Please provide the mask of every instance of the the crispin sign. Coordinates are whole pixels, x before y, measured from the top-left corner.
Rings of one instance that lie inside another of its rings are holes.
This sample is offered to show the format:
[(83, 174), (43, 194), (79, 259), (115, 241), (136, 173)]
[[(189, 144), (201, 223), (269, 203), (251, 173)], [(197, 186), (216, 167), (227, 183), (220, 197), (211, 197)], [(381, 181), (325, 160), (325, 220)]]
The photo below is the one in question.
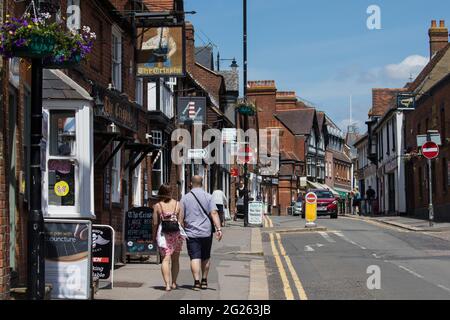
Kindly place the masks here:
[(206, 97), (179, 97), (177, 103), (177, 110), (178, 120), (179, 124), (192, 123), (205, 123), (206, 119)]

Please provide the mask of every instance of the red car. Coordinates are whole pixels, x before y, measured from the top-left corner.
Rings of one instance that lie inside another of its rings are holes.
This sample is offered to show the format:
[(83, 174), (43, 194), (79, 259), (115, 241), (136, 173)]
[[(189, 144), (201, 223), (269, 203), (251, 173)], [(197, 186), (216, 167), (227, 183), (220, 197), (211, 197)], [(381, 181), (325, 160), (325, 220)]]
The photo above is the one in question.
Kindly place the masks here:
[[(338, 219), (338, 202), (336, 198), (331, 191), (323, 189), (312, 189), (307, 192), (312, 192), (316, 194), (318, 198), (317, 203), (317, 216), (325, 216), (329, 215), (333, 219)], [(305, 208), (303, 211), (302, 217), (305, 218)]]

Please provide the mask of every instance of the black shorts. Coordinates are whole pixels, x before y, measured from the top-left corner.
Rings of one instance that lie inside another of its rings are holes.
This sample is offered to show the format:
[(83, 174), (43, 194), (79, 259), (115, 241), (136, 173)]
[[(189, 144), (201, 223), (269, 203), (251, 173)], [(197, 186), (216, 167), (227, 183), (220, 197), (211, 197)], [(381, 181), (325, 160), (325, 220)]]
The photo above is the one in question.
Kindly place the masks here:
[(219, 215), (221, 223), (225, 222), (224, 221), (224, 205), (222, 205), (216, 204), (216, 206), (218, 210)]
[(211, 251), (213, 239), (213, 238), (212, 234), (210, 237), (204, 238), (193, 238), (187, 239), (187, 248), (189, 256), (191, 260), (199, 259), (203, 261), (205, 260), (209, 260), (211, 256)]

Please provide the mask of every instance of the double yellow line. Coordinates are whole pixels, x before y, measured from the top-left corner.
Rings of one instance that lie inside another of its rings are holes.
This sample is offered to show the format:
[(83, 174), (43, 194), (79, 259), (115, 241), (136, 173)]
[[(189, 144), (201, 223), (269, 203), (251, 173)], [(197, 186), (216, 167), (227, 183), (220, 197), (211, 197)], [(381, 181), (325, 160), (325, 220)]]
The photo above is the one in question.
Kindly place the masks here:
[[(282, 243), (280, 234), (278, 233), (275, 234), (271, 233), (269, 234), (270, 238), (271, 246), (274, 258), (282, 280), (284, 293), (287, 300), (294, 300), (294, 296), (293, 289), (290, 284), (289, 278), (284, 267), (283, 262), (283, 257), (290, 275), (293, 281), (300, 300), (308, 300), (306, 293), (289, 256), (286, 253), (286, 251)], [(266, 215), (264, 226), (267, 227), (273, 227), (273, 223), (271, 219)], [(278, 243), (279, 251), (277, 245)]]

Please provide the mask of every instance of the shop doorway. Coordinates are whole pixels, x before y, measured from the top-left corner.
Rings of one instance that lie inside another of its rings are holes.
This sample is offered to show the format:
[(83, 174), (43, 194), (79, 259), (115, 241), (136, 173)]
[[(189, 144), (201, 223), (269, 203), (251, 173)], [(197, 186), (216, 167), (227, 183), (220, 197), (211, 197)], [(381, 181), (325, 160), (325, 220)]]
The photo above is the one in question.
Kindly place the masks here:
[(395, 204), (396, 195), (395, 184), (395, 177), (394, 173), (392, 173), (388, 175), (388, 207), (389, 213), (393, 213), (396, 211)]

